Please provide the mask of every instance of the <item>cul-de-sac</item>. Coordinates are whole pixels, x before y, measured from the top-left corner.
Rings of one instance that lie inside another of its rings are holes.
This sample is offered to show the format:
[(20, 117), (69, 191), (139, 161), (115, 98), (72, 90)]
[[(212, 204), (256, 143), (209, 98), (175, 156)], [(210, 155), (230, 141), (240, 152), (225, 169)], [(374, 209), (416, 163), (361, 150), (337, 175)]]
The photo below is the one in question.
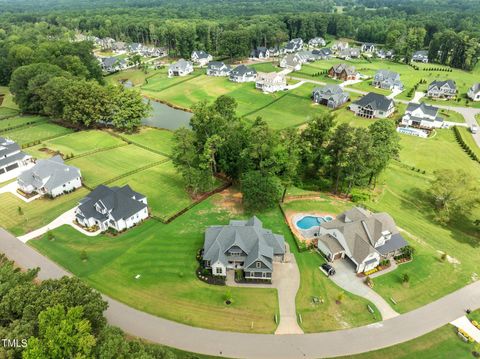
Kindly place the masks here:
[(365, 0), (241, 0), (136, 0), (62, 1), (0, 0), (0, 340), (0, 358), (172, 358), (195, 359), (231, 358), (274, 359), (319, 358), (479, 358), (480, 352), (480, 6), (479, 1)]

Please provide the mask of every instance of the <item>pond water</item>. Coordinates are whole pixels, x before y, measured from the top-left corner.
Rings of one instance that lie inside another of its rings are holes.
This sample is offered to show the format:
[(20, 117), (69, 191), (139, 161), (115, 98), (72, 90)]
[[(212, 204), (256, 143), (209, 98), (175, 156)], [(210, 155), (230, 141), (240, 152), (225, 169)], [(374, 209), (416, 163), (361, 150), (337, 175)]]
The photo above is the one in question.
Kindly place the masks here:
[[(175, 109), (165, 104), (161, 103), (151, 100), (145, 98), (144, 101), (150, 103), (152, 107), (152, 111), (150, 116), (142, 120), (142, 124), (149, 126), (161, 128), (171, 130), (175, 130), (183, 126), (189, 127), (189, 123), (190, 119), (193, 115), (192, 113), (186, 111)], [(132, 88), (133, 86), (132, 81), (127, 81), (122, 84), (127, 88)]]

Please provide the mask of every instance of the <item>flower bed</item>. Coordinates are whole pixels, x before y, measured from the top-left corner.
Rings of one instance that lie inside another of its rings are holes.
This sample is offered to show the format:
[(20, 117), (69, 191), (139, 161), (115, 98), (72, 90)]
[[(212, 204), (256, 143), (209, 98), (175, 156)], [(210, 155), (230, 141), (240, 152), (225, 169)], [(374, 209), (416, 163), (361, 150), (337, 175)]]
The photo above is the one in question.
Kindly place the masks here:
[(197, 278), (202, 281), (208, 284), (217, 285), (225, 285), (225, 281), (226, 279), (225, 277), (213, 276), (210, 270), (200, 267), (196, 270), (196, 272)]
[(467, 333), (463, 330), (459, 328), (458, 327), (457, 334), (466, 342), (474, 343), (474, 339)]

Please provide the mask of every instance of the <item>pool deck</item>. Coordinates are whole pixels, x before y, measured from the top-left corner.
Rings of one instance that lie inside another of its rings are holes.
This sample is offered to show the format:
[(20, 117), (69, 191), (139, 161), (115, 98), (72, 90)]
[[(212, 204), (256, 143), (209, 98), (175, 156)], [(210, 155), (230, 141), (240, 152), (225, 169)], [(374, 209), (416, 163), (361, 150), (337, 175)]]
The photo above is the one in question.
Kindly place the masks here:
[(288, 224), (296, 237), (307, 244), (311, 244), (314, 240), (314, 238), (306, 238), (302, 232), (302, 230), (297, 227), (296, 222), (302, 218), (307, 216), (320, 217), (330, 217), (334, 219), (336, 216), (330, 213), (312, 211), (306, 212), (291, 212), (289, 211), (286, 215)]

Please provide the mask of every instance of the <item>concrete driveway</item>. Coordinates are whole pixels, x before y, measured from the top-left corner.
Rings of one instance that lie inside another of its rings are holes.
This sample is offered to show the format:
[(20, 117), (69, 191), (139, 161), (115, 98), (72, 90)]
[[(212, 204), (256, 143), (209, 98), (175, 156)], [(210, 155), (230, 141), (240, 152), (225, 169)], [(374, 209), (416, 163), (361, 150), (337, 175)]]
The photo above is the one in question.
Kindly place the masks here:
[(273, 262), (273, 269), (272, 284), (239, 284), (234, 281), (234, 270), (227, 271), (227, 285), (237, 287), (266, 288), (277, 288), (280, 316), (280, 322), (274, 334), (303, 334), (303, 331), (298, 324), (297, 320), (296, 305), (295, 300), (300, 284), (300, 273), (294, 256), (288, 249), (285, 258), (285, 262), (282, 263), (278, 262)]
[(362, 297), (373, 303), (381, 313), (383, 320), (393, 318), (399, 315), (382, 297), (364, 283), (362, 278), (357, 277), (356, 272), (355, 274), (353, 263), (347, 258), (333, 262), (333, 266), (336, 270), (336, 274), (330, 277), (333, 282), (346, 291)]
[(10, 193), (23, 201), (27, 203), (34, 201), (36, 199), (40, 198), (41, 196), (42, 195), (38, 194), (29, 198), (26, 198), (18, 193), (17, 190), (17, 182), (12, 182), (0, 188), (0, 194), (5, 193)]

